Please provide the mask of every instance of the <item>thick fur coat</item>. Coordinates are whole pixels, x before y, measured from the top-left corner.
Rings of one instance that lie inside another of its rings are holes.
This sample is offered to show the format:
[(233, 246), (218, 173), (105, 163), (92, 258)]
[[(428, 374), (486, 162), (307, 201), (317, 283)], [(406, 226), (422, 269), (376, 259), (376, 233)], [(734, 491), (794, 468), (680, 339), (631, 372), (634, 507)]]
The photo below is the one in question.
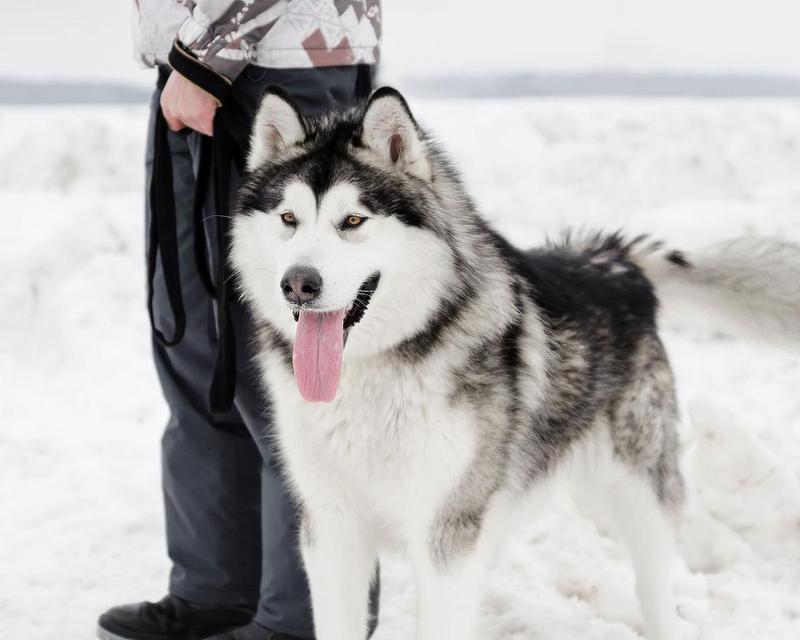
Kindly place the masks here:
[(391, 88), (377, 91), (365, 106), (308, 122), (282, 91), (275, 89), (266, 94), (255, 124), (249, 166), (233, 228), (233, 265), (258, 327), (259, 365), (271, 403), (276, 442), (302, 513), (302, 552), (311, 587), (317, 637), (321, 640), (352, 640), (367, 637), (367, 599), (380, 548), (401, 547), (414, 568), (419, 596), (419, 640), (476, 638), (482, 584), (513, 521), (556, 480), (567, 480), (580, 504), (620, 534), (632, 556), (646, 634), (652, 640), (675, 639), (678, 633), (670, 583), (672, 523), (684, 494), (678, 459), (677, 408), (672, 372), (657, 333), (656, 279), (714, 293), (720, 302), (747, 296), (747, 308), (770, 308), (769, 323), (783, 334), (796, 330), (800, 306), (797, 278), (775, 297), (756, 282), (785, 282), (800, 269), (797, 247), (766, 241), (757, 252), (748, 241), (696, 256), (667, 251), (643, 238), (627, 241), (619, 235), (582, 236), (527, 252), (512, 246), (482, 220), (451, 163), (415, 121), (404, 98)]

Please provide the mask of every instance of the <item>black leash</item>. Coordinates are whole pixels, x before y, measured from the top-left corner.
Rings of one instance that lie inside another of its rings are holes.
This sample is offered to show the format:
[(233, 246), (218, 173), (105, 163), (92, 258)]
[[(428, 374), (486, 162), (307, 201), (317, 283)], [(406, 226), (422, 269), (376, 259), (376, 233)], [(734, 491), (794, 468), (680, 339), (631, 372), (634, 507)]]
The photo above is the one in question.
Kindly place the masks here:
[[(249, 120), (230, 102), (218, 109), (215, 117), (213, 137), (201, 136), (193, 205), (193, 233), (195, 262), (201, 282), (208, 293), (216, 302), (217, 354), (209, 392), (209, 402), (212, 412), (225, 413), (232, 407), (236, 388), (236, 345), (231, 316), (230, 302), (233, 291), (232, 275), (227, 261), (231, 210), (231, 172), (234, 166), (241, 176), (245, 162), (246, 134), (249, 130)], [(185, 311), (182, 298), (172, 164), (167, 123), (159, 106), (155, 115), (154, 154), (150, 187), (150, 249), (148, 257), (148, 310), (154, 337), (163, 347), (176, 346), (184, 336), (186, 323)], [(173, 332), (169, 337), (156, 326), (154, 308), (154, 277), (159, 254), (173, 322)], [(213, 180), (216, 221), (216, 242), (219, 249), (219, 257), (213, 270), (210, 264), (203, 207)], [(163, 89), (169, 72), (162, 71), (159, 76), (159, 87)]]
[[(151, 211), (149, 234), (150, 248), (148, 258), (148, 310), (152, 329), (157, 341), (164, 347), (174, 346), (180, 342), (185, 332), (185, 312), (183, 304), (179, 270), (179, 262), (177, 238), (177, 223), (173, 185), (172, 159), (168, 141), (168, 127), (160, 107), (156, 111), (154, 134), (154, 153), (149, 194)], [(163, 275), (173, 319), (173, 334), (169, 338), (156, 326), (153, 307), (155, 270), (159, 253), (161, 257)]]
[(230, 133), (231, 129), (225, 124), (230, 112), (220, 110), (214, 122), (214, 132), (212, 150), (210, 157), (214, 179), (214, 192), (215, 210), (217, 214), (217, 243), (220, 253), (217, 266), (217, 327), (218, 347), (216, 360), (210, 388), (209, 401), (212, 411), (225, 412), (232, 406), (236, 388), (236, 341), (231, 320), (231, 300), (233, 292), (233, 276), (228, 262), (231, 220), (230, 214), (231, 180), (231, 171), (234, 165), (241, 176), (244, 168), (244, 154), (242, 149)]
[(193, 240), (195, 261), (200, 279), (204, 288), (210, 297), (216, 298), (217, 292), (212, 277), (207, 248), (207, 240), (205, 230), (204, 203), (208, 187), (211, 170), (212, 139), (206, 136), (201, 136), (198, 169), (193, 197)]

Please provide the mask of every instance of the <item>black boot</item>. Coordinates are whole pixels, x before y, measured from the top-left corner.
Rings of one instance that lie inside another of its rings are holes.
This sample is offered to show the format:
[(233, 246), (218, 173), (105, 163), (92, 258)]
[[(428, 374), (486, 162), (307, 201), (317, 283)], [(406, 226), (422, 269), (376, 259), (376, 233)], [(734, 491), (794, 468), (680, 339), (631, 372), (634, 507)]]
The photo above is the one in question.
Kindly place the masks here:
[(210, 637), (206, 640), (303, 640), (295, 636), (274, 632), (262, 626), (255, 622), (251, 622), (250, 624), (225, 632)]
[(103, 640), (196, 640), (249, 624), (254, 614), (254, 610), (244, 607), (221, 607), (217, 608), (191, 604), (173, 595), (167, 595), (158, 603), (144, 602), (113, 607), (100, 616), (98, 623), (98, 639)]

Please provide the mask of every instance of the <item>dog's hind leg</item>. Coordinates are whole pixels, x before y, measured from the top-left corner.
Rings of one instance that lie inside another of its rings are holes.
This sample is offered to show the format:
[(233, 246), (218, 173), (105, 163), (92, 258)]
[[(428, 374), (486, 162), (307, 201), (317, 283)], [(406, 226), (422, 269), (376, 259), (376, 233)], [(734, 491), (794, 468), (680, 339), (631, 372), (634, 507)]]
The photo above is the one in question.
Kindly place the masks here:
[(677, 618), (671, 576), (675, 556), (674, 543), (676, 512), (682, 498), (682, 484), (677, 466), (676, 453), (671, 447), (661, 452), (654, 467), (633, 466), (629, 460), (623, 460), (604, 437), (601, 442), (595, 440), (588, 442), (572, 465), (576, 503), (580, 511), (597, 522), (601, 529), (607, 530), (623, 543), (631, 557), (646, 639), (651, 640), (674, 640), (678, 639)]
[(617, 400), (608, 422), (610, 441), (600, 456), (602, 460), (598, 466), (599, 486), (605, 495), (605, 503), (612, 518), (612, 529), (616, 531), (630, 552), (636, 576), (636, 587), (641, 606), (646, 635), (649, 640), (673, 640), (678, 637), (677, 616), (672, 587), (671, 572), (675, 559), (674, 540), (677, 512), (682, 502), (684, 489), (679, 467), (678, 413), (673, 378), (660, 341), (655, 336), (642, 340), (633, 362), (633, 370), (627, 387)]
[(648, 480), (629, 470), (620, 468), (608, 488), (607, 500), (613, 528), (629, 551), (634, 569), (636, 580), (636, 589), (642, 612), (645, 634), (648, 640), (674, 640), (678, 639), (677, 618), (671, 575), (675, 557), (674, 548), (674, 524), (667, 510)]

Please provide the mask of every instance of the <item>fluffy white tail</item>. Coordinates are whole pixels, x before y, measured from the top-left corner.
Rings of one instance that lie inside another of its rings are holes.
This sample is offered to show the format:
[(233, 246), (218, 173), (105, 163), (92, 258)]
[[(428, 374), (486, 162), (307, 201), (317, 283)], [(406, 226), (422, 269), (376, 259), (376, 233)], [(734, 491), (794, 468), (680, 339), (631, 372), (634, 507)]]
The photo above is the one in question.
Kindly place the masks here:
[(633, 257), (655, 284), (659, 298), (669, 317), (674, 319), (676, 311), (683, 316), (713, 316), (721, 321), (723, 329), (737, 333), (745, 332), (746, 337), (792, 344), (800, 348), (800, 246), (777, 238), (740, 237), (691, 252), (670, 251), (658, 246), (640, 247)]

